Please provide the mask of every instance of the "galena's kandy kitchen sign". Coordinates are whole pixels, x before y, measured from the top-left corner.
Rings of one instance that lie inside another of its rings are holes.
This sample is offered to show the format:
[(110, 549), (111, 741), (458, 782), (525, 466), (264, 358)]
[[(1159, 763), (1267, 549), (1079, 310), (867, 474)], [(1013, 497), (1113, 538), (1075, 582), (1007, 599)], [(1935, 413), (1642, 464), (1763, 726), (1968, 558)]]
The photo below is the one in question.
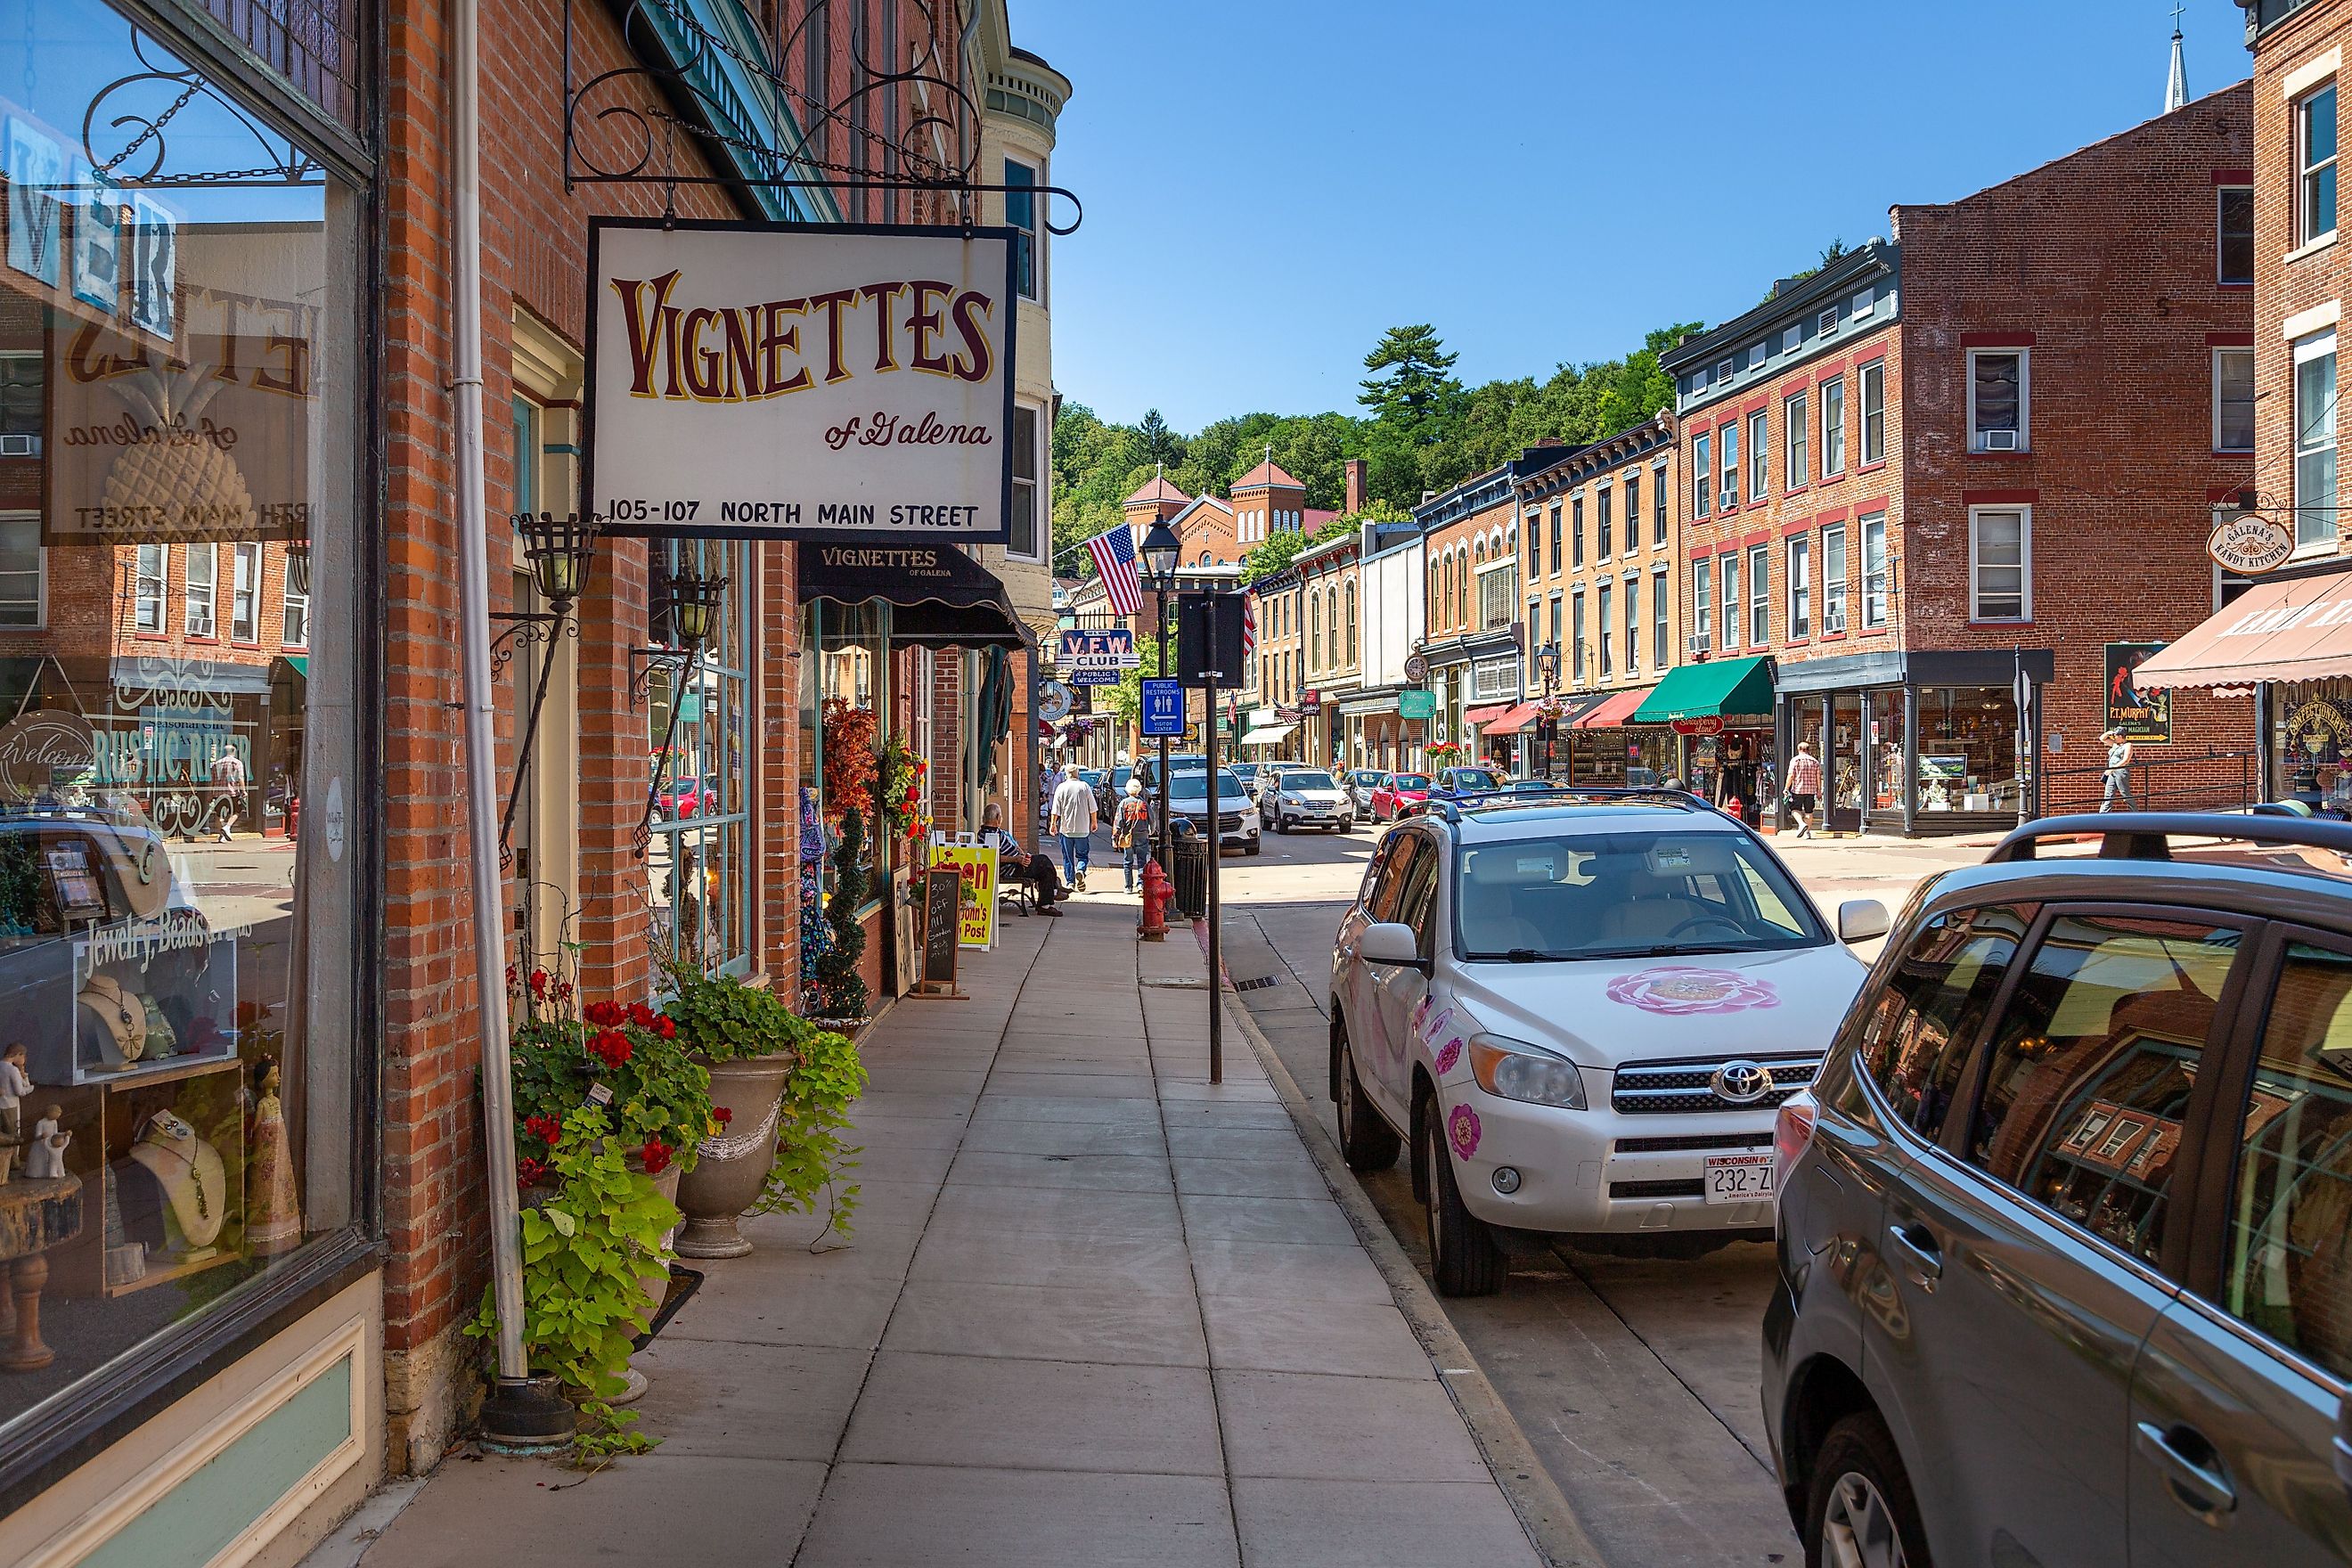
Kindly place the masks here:
[(962, 544), (1006, 542), (1011, 495), (1014, 308), (1013, 231), (887, 226), (797, 226), (604, 218), (591, 222), (588, 452), (591, 509), (612, 532), (821, 540), (894, 534)]

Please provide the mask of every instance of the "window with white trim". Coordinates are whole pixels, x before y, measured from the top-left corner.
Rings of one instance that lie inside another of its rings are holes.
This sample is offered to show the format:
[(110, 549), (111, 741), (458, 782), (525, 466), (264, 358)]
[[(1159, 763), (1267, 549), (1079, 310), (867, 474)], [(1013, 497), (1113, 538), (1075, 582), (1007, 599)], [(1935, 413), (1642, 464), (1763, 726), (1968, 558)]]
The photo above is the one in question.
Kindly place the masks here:
[(1571, 529), (1570, 535), (1570, 568), (1581, 568), (1585, 561), (1584, 504), (1582, 497), (1580, 493), (1571, 496), (1570, 510)]
[(1718, 567), (1722, 602), (1721, 626), (1723, 649), (1735, 650), (1739, 645), (1742, 603), (1739, 588), (1739, 554), (1736, 552), (1728, 552), (1719, 555)]
[(1692, 563), (1692, 600), (1695, 624), (1692, 632), (1695, 651), (1712, 651), (1712, 569), (1710, 561), (1702, 559)]
[(209, 638), (216, 635), (217, 544), (207, 542), (186, 545), (184, 581), (184, 635)]
[(1749, 606), (1749, 646), (1755, 647), (1768, 647), (1770, 641), (1769, 615), (1769, 545), (1756, 545), (1749, 550), (1748, 563)]
[(1606, 580), (1597, 584), (1597, 604), (1596, 617), (1599, 656), (1599, 677), (1604, 679), (1611, 678), (1613, 672), (1612, 649), (1612, 584)]
[(2227, 185), (2217, 187), (2217, 281), (2225, 285), (2251, 285), (2253, 281), (2254, 261), (2254, 192), (2252, 186)]
[(1791, 490), (1802, 488), (1809, 483), (1808, 420), (1808, 395), (1801, 389), (1784, 398), (1784, 489)]
[(1595, 498), (1596, 518), (1596, 559), (1607, 561), (1614, 551), (1613, 497), (1611, 486), (1603, 484), (1597, 489)]
[(2250, 347), (2218, 348), (2212, 351), (2212, 439), (2215, 451), (2251, 452), (2254, 449), (2255, 388), (2254, 384), (2254, 350)]
[(1711, 513), (1712, 482), (1710, 437), (1703, 432), (1695, 436), (1692, 442), (1692, 471), (1695, 487), (1692, 508), (1694, 517), (1706, 517)]
[(2333, 236), (2336, 228), (2336, 162), (2337, 145), (2336, 86), (2331, 81), (2294, 101), (2292, 116), (2298, 175), (2294, 231), (2296, 247), (2313, 244)]
[(1624, 475), (1622, 481), (1624, 500), (1625, 547), (1629, 553), (1639, 547), (1642, 517), (1641, 509), (1641, 475), (1637, 470)]
[(1807, 638), (1811, 635), (1812, 586), (1811, 574), (1811, 542), (1808, 535), (1795, 535), (1787, 540), (1787, 637), (1791, 642)]
[(258, 641), (258, 612), (261, 585), (262, 546), (257, 542), (238, 542), (233, 548), (232, 615), (231, 637), (235, 642), (248, 643)]
[(1672, 662), (1670, 626), (1670, 581), (1668, 568), (1657, 567), (1652, 573), (1653, 647), (1653, 667), (1663, 669)]
[(2030, 450), (2030, 352), (2021, 348), (1967, 350), (1969, 447), (1974, 452)]
[(165, 629), (167, 583), (167, 546), (161, 544), (137, 545), (134, 567), (134, 631), (161, 635)]
[(1970, 588), (1970, 619), (1977, 621), (2023, 621), (2031, 619), (2031, 507), (1977, 507), (1969, 510)]
[(1846, 438), (1844, 414), (1844, 389), (1843, 376), (1837, 376), (1820, 384), (1822, 472), (1825, 479), (1839, 477), (1845, 471)]
[(1861, 440), (1861, 462), (1866, 466), (1883, 461), (1887, 457), (1885, 362), (1881, 360), (1861, 367), (1857, 373), (1860, 398)]
[(281, 598), (282, 616), (281, 643), (289, 648), (306, 648), (309, 643), (308, 629), (310, 602), (310, 558), (308, 550), (287, 552)]
[(1846, 630), (1847, 568), (1846, 528), (1842, 523), (1825, 526), (1822, 531), (1822, 629), (1824, 634), (1842, 634)]
[(1766, 499), (1769, 487), (1769, 437), (1767, 411), (1758, 410), (1748, 417), (1748, 491), (1749, 502), (1761, 502)]
[(1039, 271), (1035, 187), (1042, 183), (1039, 169), (1008, 158), (1004, 165), (1004, 206), (1006, 226), (1015, 231), (1014, 265), (1016, 289), (1021, 298), (1034, 300), (1041, 298)]
[(1628, 574), (1622, 583), (1625, 667), (1629, 674), (1636, 670), (1640, 663), (1641, 616), (1640, 576), (1634, 574)]
[(1889, 618), (1890, 576), (1885, 517), (1881, 513), (1861, 518), (1863, 626), (1873, 629), (1886, 626)]
[(1654, 467), (1653, 502), (1653, 548), (1664, 548), (1669, 542), (1667, 500), (1666, 463), (1661, 458)]
[(1041, 559), (1041, 519), (1043, 503), (1040, 482), (1039, 434), (1041, 424), (1036, 407), (1015, 404), (1012, 435), (1012, 504), (1006, 555), (1030, 561)]
[(39, 628), (44, 625), (45, 552), (41, 542), (40, 517), (37, 512), (0, 514), (0, 628)]
[(2336, 542), (2337, 476), (2336, 431), (2337, 370), (2336, 332), (2331, 331), (2299, 339), (2294, 345), (2294, 497), (2297, 550), (2332, 548)]
[(1721, 460), (1719, 502), (1723, 509), (1728, 510), (1737, 505), (1739, 496), (1739, 429), (1738, 424), (1728, 424), (1720, 427), (1718, 435)]
[(1579, 584), (1571, 595), (1570, 616), (1571, 646), (1571, 681), (1581, 682), (1586, 677), (1586, 640), (1585, 590)]

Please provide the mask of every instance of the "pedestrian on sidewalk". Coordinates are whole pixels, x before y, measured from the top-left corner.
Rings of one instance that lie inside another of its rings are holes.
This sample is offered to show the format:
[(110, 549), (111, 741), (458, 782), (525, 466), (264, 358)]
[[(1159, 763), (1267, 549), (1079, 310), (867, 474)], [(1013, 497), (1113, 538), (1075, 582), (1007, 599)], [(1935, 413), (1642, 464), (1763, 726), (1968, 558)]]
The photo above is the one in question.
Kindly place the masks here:
[(1086, 878), (1090, 859), (1091, 836), (1098, 824), (1094, 792), (1074, 768), (1066, 772), (1052, 800), (1052, 827), (1060, 841), (1065, 880), (1077, 892), (1087, 892)]
[(1050, 856), (1025, 851), (1003, 826), (1004, 811), (1001, 804), (992, 801), (984, 809), (980, 844), (998, 851), (1000, 882), (1026, 882), (1041, 915), (1059, 918), (1061, 912), (1055, 905), (1063, 897)]
[(1137, 889), (1144, 865), (1151, 858), (1150, 809), (1144, 801), (1140, 781), (1131, 777), (1127, 782), (1115, 822), (1113, 846), (1122, 851), (1126, 890), (1132, 892)]
[(213, 785), (221, 792), (221, 813), (217, 826), (218, 837), (224, 843), (231, 840), (233, 828), (243, 815), (248, 780), (242, 759), (233, 748), (225, 748), (210, 765), (209, 777)]
[(2103, 783), (2102, 812), (2116, 809), (2118, 801), (2127, 811), (2131, 805), (2129, 784), (2129, 768), (2133, 756), (2133, 746), (2120, 729), (2109, 729), (2099, 737), (2108, 744)]
[(1801, 741), (1790, 765), (1788, 783), (1788, 802), (1797, 825), (1796, 837), (1810, 838), (1813, 837), (1813, 820), (1822, 785), (1822, 767), (1809, 741)]

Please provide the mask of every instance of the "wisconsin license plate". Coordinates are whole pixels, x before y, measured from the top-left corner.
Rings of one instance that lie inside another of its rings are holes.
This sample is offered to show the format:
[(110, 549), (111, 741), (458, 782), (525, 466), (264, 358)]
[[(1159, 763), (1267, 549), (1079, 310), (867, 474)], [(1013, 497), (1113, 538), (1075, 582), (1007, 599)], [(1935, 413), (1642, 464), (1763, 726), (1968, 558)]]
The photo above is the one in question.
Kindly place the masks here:
[(1774, 1155), (1769, 1153), (1716, 1156), (1705, 1160), (1705, 1200), (1708, 1205), (1747, 1203), (1772, 1198), (1775, 1194)]

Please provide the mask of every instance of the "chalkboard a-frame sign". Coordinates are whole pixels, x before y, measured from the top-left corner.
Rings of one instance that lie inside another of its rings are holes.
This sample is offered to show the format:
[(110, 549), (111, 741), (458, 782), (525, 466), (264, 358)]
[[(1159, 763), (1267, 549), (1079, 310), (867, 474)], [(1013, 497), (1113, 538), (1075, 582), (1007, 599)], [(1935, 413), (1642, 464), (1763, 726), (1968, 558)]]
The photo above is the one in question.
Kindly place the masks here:
[(930, 868), (925, 874), (921, 971), (918, 992), (927, 994), (954, 994), (956, 990), (961, 874), (955, 867)]

